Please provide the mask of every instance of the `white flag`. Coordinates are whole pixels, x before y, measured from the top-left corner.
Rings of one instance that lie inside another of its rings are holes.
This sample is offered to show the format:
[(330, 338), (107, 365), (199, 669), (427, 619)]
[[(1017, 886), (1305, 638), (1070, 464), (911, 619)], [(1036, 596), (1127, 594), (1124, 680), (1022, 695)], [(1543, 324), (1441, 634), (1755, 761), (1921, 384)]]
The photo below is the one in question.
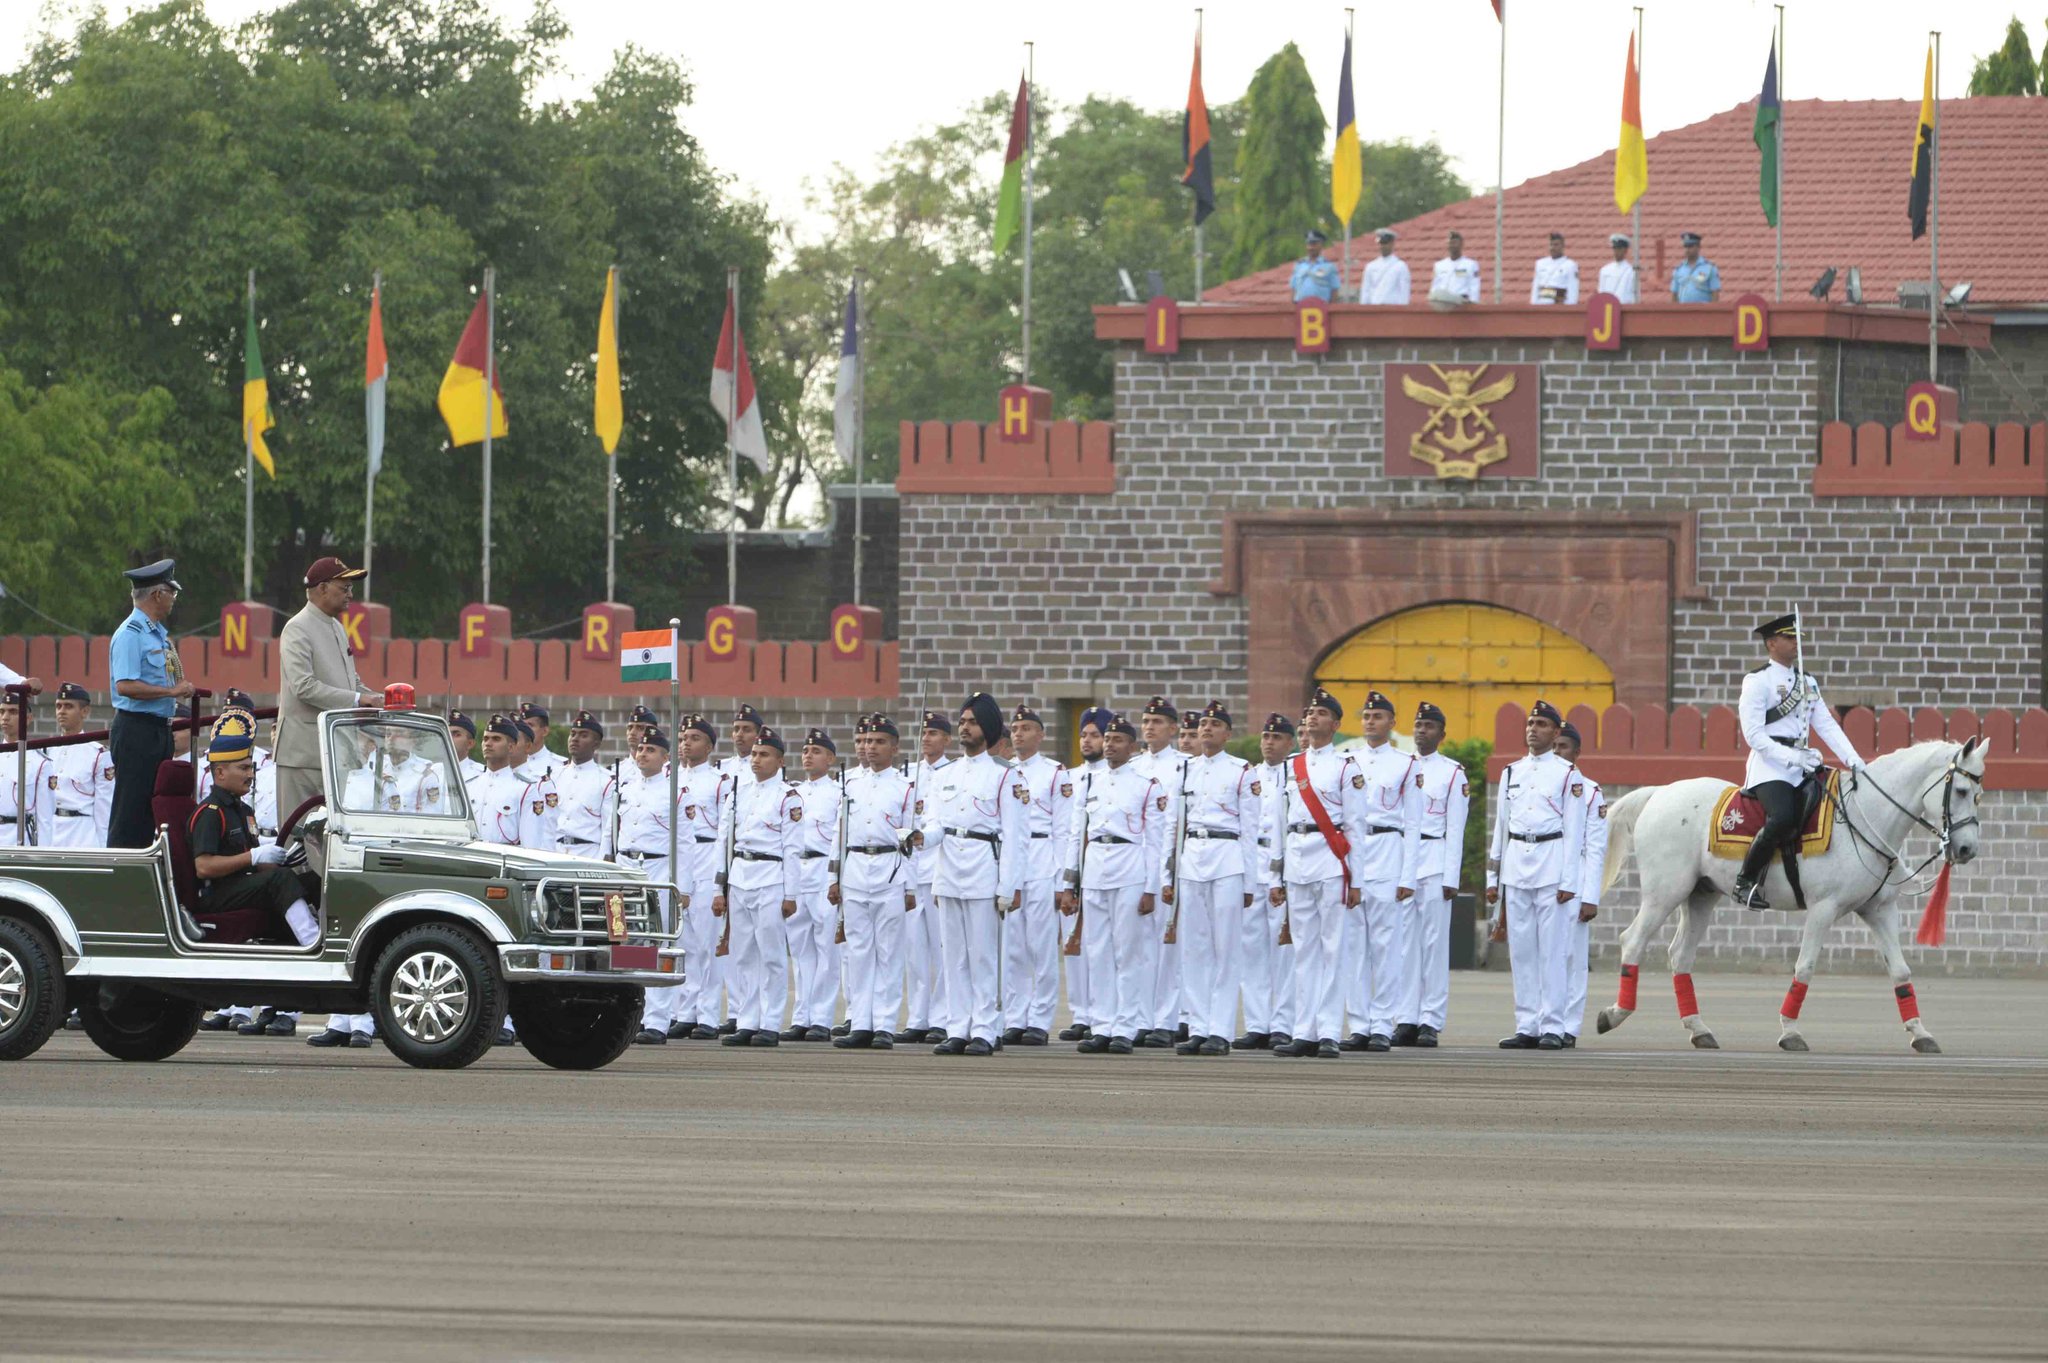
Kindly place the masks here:
[[(743, 340), (738, 331), (734, 296), (730, 288), (715, 359), (710, 396), (715, 409), (729, 421), (733, 448), (738, 455), (752, 461), (758, 471), (768, 473), (769, 460), (755, 387)], [(737, 411), (732, 410), (737, 395)]]
[(834, 417), (834, 437), (835, 451), (842, 462), (851, 466), (857, 459), (860, 360), (858, 342), (858, 314), (857, 293), (850, 287), (846, 304), (844, 329), (838, 369)]

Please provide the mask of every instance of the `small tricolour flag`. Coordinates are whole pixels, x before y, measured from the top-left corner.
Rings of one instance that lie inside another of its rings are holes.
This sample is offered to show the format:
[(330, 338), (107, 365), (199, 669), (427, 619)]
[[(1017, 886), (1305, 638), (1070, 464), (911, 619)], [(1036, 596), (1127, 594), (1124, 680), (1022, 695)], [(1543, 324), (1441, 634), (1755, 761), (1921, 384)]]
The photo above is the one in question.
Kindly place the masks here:
[(621, 680), (625, 682), (673, 680), (676, 675), (677, 641), (674, 630), (655, 630), (627, 632), (620, 636)]

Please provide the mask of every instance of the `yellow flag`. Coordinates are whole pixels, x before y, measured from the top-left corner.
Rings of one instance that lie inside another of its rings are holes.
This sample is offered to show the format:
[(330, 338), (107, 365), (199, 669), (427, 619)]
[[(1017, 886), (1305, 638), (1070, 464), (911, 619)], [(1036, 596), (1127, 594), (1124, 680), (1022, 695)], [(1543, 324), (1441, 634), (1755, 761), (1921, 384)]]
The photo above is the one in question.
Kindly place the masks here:
[(275, 427), (268, 400), (267, 388), (256, 330), (252, 282), (245, 327), (245, 381), (243, 395), (242, 430), (245, 446), (255, 463), (261, 466), (272, 479), (276, 477), (274, 462), (264, 434)]
[(617, 343), (616, 306), (616, 267), (608, 271), (600, 318), (598, 339), (594, 425), (607, 455), (614, 455), (622, 428), (623, 415)]
[(1639, 72), (1636, 59), (1635, 40), (1631, 35), (1624, 85), (1620, 131), (1615, 164), (1615, 201), (1618, 211), (1625, 214), (1631, 211), (1646, 191), (1649, 176), (1640, 105)]

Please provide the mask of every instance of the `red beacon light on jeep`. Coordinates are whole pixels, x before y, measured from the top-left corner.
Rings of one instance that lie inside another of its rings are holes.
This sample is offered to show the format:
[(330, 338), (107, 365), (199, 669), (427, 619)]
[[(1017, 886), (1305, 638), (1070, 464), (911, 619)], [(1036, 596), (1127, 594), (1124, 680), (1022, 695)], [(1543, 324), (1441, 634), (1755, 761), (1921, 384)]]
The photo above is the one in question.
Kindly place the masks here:
[(411, 711), (416, 708), (415, 689), (412, 685), (404, 683), (393, 683), (386, 686), (383, 695), (383, 708), (387, 711)]

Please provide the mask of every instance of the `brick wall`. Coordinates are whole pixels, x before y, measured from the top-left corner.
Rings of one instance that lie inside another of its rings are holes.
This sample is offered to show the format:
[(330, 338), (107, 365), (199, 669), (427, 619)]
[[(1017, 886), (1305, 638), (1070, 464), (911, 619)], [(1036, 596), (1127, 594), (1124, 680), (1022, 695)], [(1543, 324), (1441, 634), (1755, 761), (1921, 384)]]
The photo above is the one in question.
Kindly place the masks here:
[(2048, 418), (2048, 325), (2008, 325), (1993, 326), (1990, 351), (1971, 351), (1967, 387), (1963, 392), (1964, 415), (1969, 419), (1990, 422), (2011, 421), (2029, 423)]
[[(1925, 347), (1881, 346), (1836, 342), (1826, 344), (1823, 410), (1829, 417), (1854, 424), (1872, 420), (1888, 425), (1902, 420), (1905, 387), (1928, 376)], [(1958, 390), (1964, 419), (1999, 421), (1981, 416), (1974, 410), (1985, 396), (1973, 355), (1952, 346), (1939, 352), (1939, 381)]]

